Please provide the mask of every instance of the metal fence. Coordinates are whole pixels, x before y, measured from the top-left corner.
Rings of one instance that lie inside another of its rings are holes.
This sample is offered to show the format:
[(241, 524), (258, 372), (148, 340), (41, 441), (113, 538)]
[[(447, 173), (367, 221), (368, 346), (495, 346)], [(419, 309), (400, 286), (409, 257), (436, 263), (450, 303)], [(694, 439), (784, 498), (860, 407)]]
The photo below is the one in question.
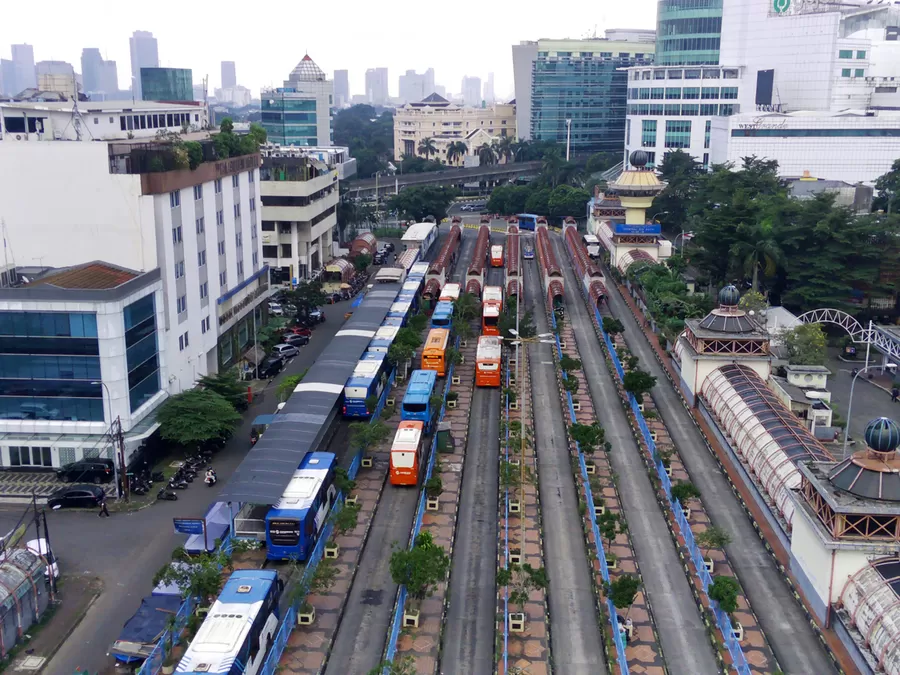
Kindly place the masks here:
[[(509, 615), (509, 589), (505, 586), (503, 601), (503, 640), (502, 651), (503, 673), (508, 673)], [(504, 492), (504, 568), (508, 568), (509, 562), (509, 491), (508, 487)], [(504, 398), (506, 427), (504, 441), (504, 459), (508, 467), (509, 457), (509, 442), (510, 432), (509, 428), (510, 418), (510, 404), (508, 393)], [(510, 384), (510, 369), (509, 360), (506, 359), (505, 385), (508, 390)], [(518, 406), (522, 407), (522, 402), (519, 402)], [(524, 419), (521, 424), (524, 426)]]
[[(742, 675), (750, 675), (750, 668), (739, 642), (734, 636), (733, 627), (729, 617), (708, 594), (708, 589), (713, 580), (707, 569), (701, 552), (695, 541), (690, 525), (684, 515), (681, 504), (671, 496), (671, 480), (666, 472), (665, 467), (657, 452), (656, 444), (647, 425), (642, 411), (635, 397), (628, 392), (629, 403), (642, 435), (652, 455), (655, 469), (664, 491), (670, 508), (673, 512), (678, 529), (684, 540), (697, 575), (701, 582), (703, 591), (711, 606), (718, 626), (721, 631), (733, 663), (733, 668)], [(602, 328), (602, 319), (597, 309), (595, 315), (599, 329), (620, 379), (624, 379), (624, 370), (609, 336)]]
[[(596, 518), (595, 506), (583, 453), (580, 448), (579, 444), (575, 442), (578, 457), (582, 488), (594, 538), (597, 557), (600, 562), (601, 576), (604, 583), (610, 583), (610, 578), (605, 551)], [(628, 675), (629, 671), (625, 650), (625, 645), (619, 625), (617, 611), (610, 597), (606, 601), (610, 625), (616, 650), (616, 656), (622, 675)], [(577, 422), (571, 392), (566, 392), (569, 415), (572, 424)], [(558, 333), (555, 337), (555, 345), (558, 358), (562, 359), (562, 352)], [(556, 330), (557, 324), (554, 314), (551, 310), (550, 314), (552, 327)], [(563, 371), (562, 378), (567, 381), (567, 375)]]
[[(385, 660), (392, 663), (396, 654), (396, 647), (403, 621), (403, 615), (407, 594), (406, 586), (402, 584), (398, 591), (397, 600), (388, 640), (385, 651)], [(414, 546), (415, 540), (420, 531), (425, 510), (426, 498), (424, 483), (431, 478), (437, 454), (437, 447), (438, 433), (435, 431), (431, 444), (426, 472), (422, 489), (420, 493), (416, 516), (411, 532), (409, 544), (410, 549)], [(442, 397), (442, 403), (437, 422), (442, 421), (446, 410), (446, 402), (449, 391), (455, 365), (451, 364), (447, 371), (446, 382)], [(460, 339), (456, 338), (455, 347), (458, 349)], [(388, 669), (384, 668), (384, 675), (388, 674)]]

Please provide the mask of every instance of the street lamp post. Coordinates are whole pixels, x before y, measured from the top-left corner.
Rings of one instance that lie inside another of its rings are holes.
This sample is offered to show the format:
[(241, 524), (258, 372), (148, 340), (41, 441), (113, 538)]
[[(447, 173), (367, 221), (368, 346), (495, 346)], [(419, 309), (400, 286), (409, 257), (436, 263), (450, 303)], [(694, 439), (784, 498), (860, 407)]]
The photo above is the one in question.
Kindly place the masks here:
[(570, 160), (570, 145), (571, 129), (571, 125), (572, 119), (568, 116), (565, 121), (566, 123), (566, 161), (569, 162)]
[[(106, 392), (107, 396), (109, 417), (109, 432), (114, 444), (114, 456), (113, 460), (114, 468), (114, 476), (117, 488), (117, 501), (121, 500), (122, 496), (126, 494), (125, 485), (125, 477), (124, 454), (121, 447), (121, 424), (119, 420), (112, 420), (112, 404), (110, 391), (106, 383), (101, 380), (91, 382), (92, 385), (101, 385)], [(116, 426), (115, 436), (113, 436), (113, 426)], [(120, 461), (121, 463), (121, 473), (120, 470)]]
[(694, 236), (692, 231), (683, 231), (676, 236), (674, 244), (677, 252), (678, 240), (681, 237), (681, 253), (683, 253), (683, 248), (685, 239), (690, 239)]
[(843, 444), (842, 449), (842, 459), (846, 458), (847, 454), (847, 448), (851, 422), (852, 418), (852, 405), (855, 383), (858, 377), (864, 372), (870, 369), (879, 367), (874, 365), (871, 366), (867, 365), (864, 368), (860, 369), (854, 374), (852, 378), (848, 404), (847, 417)]

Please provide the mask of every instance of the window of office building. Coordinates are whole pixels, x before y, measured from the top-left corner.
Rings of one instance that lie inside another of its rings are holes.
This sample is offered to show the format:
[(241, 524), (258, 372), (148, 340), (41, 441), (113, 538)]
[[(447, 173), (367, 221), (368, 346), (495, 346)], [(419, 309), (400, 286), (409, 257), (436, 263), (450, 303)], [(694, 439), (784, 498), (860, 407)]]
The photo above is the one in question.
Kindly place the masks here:
[(682, 95), (683, 99), (695, 100), (700, 98), (700, 91), (701, 91), (699, 87), (685, 87), (682, 91)]
[(682, 104), (681, 111), (681, 116), (695, 116), (699, 114), (700, 106), (697, 104)]
[(664, 97), (664, 88), (659, 87), (657, 88), (652, 88), (650, 98), (653, 100), (662, 100)]
[(681, 87), (668, 87), (665, 91), (665, 98), (668, 100), (677, 100), (681, 98)]
[(687, 120), (667, 120), (665, 132), (665, 148), (685, 148), (690, 146), (691, 121)]
[(738, 87), (722, 87), (720, 91), (720, 98), (727, 100), (736, 100), (738, 97)]
[(842, 59), (851, 59), (853, 56), (853, 51), (851, 50), (839, 50), (839, 58)]
[(706, 100), (713, 100), (718, 99), (719, 95), (719, 87), (703, 87), (701, 91), (701, 99)]
[(159, 362), (158, 353), (156, 318), (154, 296), (150, 294), (125, 307), (124, 312), (126, 355), (128, 378), (130, 408), (132, 412), (138, 409), (160, 390)]
[(103, 421), (102, 385), (93, 383), (100, 378), (99, 344), (97, 338), (96, 315), (92, 313), (40, 312), (0, 312), (0, 419), (46, 420)]
[(865, 59), (866, 57), (866, 51), (862, 50), (858, 50), (856, 53), (856, 58), (859, 59)]
[(655, 147), (656, 143), (657, 127), (657, 120), (642, 120), (642, 138), (641, 143), (642, 147)]
[(716, 116), (718, 113), (718, 104), (700, 104), (700, 116)]
[(704, 148), (707, 149), (710, 147), (710, 143), (711, 121), (709, 120), (705, 121), (704, 142)]

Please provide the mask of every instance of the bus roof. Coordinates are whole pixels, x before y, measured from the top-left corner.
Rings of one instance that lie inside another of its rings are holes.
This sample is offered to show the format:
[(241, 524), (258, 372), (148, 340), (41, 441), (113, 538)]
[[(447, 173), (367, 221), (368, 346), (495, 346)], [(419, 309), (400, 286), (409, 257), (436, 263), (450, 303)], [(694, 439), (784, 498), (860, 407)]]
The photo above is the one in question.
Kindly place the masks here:
[(516, 215), (519, 218), (527, 218), (536, 219), (541, 217), (535, 214), (523, 213), (521, 213)]
[(453, 310), (453, 303), (449, 301), (439, 301), (435, 307), (434, 313), (445, 313), (450, 314)]
[(476, 360), (490, 359), (491, 360), (499, 360), (501, 356), (501, 341), (499, 337), (495, 336), (480, 336), (478, 342), (476, 352)]
[(424, 391), (430, 392), (433, 388), (436, 382), (436, 372), (433, 370), (414, 370), (411, 375), (407, 389), (407, 394), (414, 393), (421, 393)]
[(492, 245), (490, 251), (491, 249), (491, 255), (498, 254), (502, 254), (503, 250), (503, 246), (498, 244), (499, 245)]
[(444, 286), (440, 293), (439, 300), (457, 300), (461, 291), (461, 284), (453, 282), (447, 282)]
[[(435, 328), (430, 330), (426, 338), (424, 349), (435, 348), (443, 350), (446, 346), (449, 339), (449, 330), (444, 328)], [(429, 373), (434, 371), (425, 371)]]
[(373, 340), (386, 340), (384, 339), (392, 340), (395, 338), (400, 328), (399, 326), (382, 326), (377, 330)]
[(499, 286), (485, 286), (482, 296), (482, 303), (491, 302), (502, 302), (502, 288)]
[(397, 267), (382, 267), (376, 274), (374, 279), (375, 283), (396, 283), (401, 284), (405, 279), (405, 270)]
[(411, 280), (408, 278), (406, 282), (402, 285), (401, 293), (410, 291), (417, 292), (421, 289), (422, 283), (422, 279), (415, 279)]
[(432, 223), (426, 222), (411, 224), (402, 236), (401, 241), (406, 242), (420, 242), (425, 240), (436, 226)]
[[(208, 673), (227, 673), (236, 659), (250, 629), (262, 606), (263, 601), (277, 579), (277, 570), (239, 570), (232, 573), (179, 663), (178, 672), (183, 673), (203, 672)], [(197, 670), (202, 664), (203, 670)]]
[(483, 304), (483, 316), (488, 317), (495, 317), (499, 316), (500, 312), (500, 306), (496, 303), (492, 302), (492, 303)]
[(594, 243), (599, 243), (599, 239), (593, 234), (584, 234), (583, 236), (583, 240), (587, 242)]
[(427, 275), (428, 270), (431, 264), (427, 262), (417, 262), (410, 268), (409, 275)]
[(365, 353), (374, 357), (382, 356), (382, 358), (367, 358), (359, 361), (353, 373), (349, 379), (347, 384), (357, 379), (361, 379), (370, 380), (375, 376), (381, 367), (383, 359), (385, 355), (383, 352), (376, 353), (370, 352)]
[(402, 421), (399, 425), (391, 446), (391, 451), (416, 451), (418, 447), (424, 428), (424, 423), (421, 421)]

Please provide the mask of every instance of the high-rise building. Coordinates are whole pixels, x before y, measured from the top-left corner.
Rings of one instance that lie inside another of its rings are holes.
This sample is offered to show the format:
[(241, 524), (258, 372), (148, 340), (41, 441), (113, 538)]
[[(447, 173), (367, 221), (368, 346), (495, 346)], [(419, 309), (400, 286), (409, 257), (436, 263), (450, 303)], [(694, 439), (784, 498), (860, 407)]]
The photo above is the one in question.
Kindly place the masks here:
[(28, 88), (35, 88), (37, 85), (37, 75), (34, 58), (33, 47), (27, 44), (15, 44), (11, 46), (12, 58), (15, 69), (15, 83), (16, 93)]
[(118, 97), (119, 87), (117, 69), (117, 65), (115, 61), (111, 60), (104, 60), (101, 67), (100, 74), (100, 89), (107, 100), (116, 98)]
[(334, 105), (333, 82), (327, 79), (325, 73), (307, 54), (296, 66), (282, 88), (264, 89), (261, 93), (262, 123), (268, 134), (268, 142), (281, 145), (308, 146), (328, 146), (332, 144), (331, 116), (330, 109)]
[(384, 105), (389, 100), (388, 87), (388, 69), (383, 67), (367, 69), (365, 76), (365, 94), (370, 104), (375, 105)]
[(0, 94), (4, 94), (9, 96), (13, 96), (19, 92), (15, 90), (16, 88), (16, 79), (15, 64), (12, 60), (6, 59), (0, 59)]
[(135, 100), (143, 100), (141, 85), (141, 68), (155, 68), (159, 67), (158, 47), (157, 42), (150, 31), (135, 31), (130, 39), (131, 70), (132, 76), (132, 94)]
[[(580, 40), (545, 40), (513, 47), (517, 111), (527, 105), (531, 139), (552, 141), (565, 144), (568, 138), (573, 152), (622, 152), (626, 121), (627, 74), (622, 68), (651, 62), (654, 50), (651, 31), (616, 29), (607, 32), (606, 37)], [(529, 62), (527, 58), (532, 55), (535, 59)]]
[(101, 72), (103, 69), (104, 60), (98, 48), (85, 48), (82, 50), (81, 61), (83, 88), (86, 93), (92, 92), (101, 91)]
[(434, 68), (429, 68), (423, 74), (419, 74), (412, 70), (407, 70), (405, 74), (399, 77), (399, 97), (402, 103), (408, 103), (421, 101), (429, 95), (434, 93)]
[(516, 127), (520, 138), (524, 140), (531, 140), (531, 129), (530, 122), (532, 99), (532, 80), (534, 63), (537, 59), (538, 49), (538, 41), (523, 41), (516, 45), (512, 45), (513, 68), (517, 123)]
[(446, 99), (447, 95), (446, 87), (443, 85), (435, 84), (434, 93), (440, 97)]
[(482, 102), (482, 83), (480, 78), (476, 76), (465, 76), (462, 80), (461, 89), (462, 97), (464, 105), (476, 107), (480, 106)]
[(237, 87), (236, 69), (235, 62), (231, 61), (221, 61), (221, 88), (226, 89)]
[(142, 100), (153, 101), (193, 101), (193, 93), (192, 70), (176, 68), (145, 68), (140, 71)]
[(341, 108), (347, 105), (350, 101), (349, 74), (348, 70), (334, 70), (334, 103), (336, 108)]
[(484, 85), (483, 96), (486, 104), (490, 105), (495, 102), (494, 73), (490, 72)]
[(720, 36), (722, 24), (722, 0), (659, 0), (657, 11), (657, 25), (655, 63), (661, 65), (719, 65)]
[(67, 62), (61, 61), (38, 61), (35, 65), (37, 75), (69, 75), (74, 77), (75, 73), (75, 70), (73, 65)]

